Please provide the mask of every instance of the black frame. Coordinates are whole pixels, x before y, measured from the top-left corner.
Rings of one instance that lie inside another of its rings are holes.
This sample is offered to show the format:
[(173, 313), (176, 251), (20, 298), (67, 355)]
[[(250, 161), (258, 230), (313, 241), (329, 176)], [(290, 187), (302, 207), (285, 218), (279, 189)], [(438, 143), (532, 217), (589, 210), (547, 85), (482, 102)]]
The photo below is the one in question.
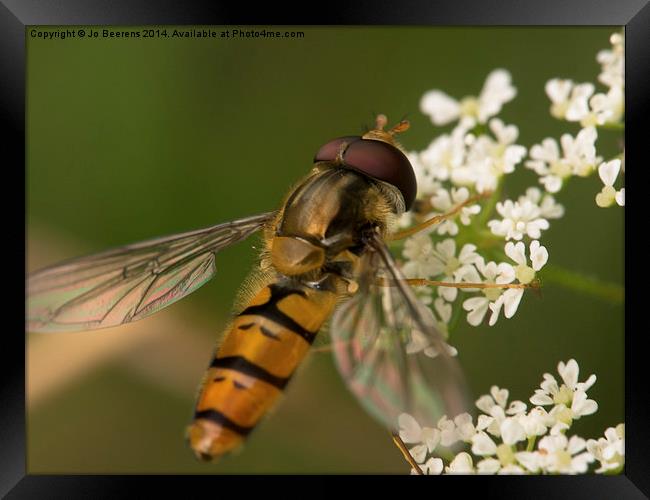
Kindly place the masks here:
[[(141, 0), (61, 0), (53, 3), (40, 0), (4, 0), (0, 10), (0, 95), (3, 119), (7, 125), (3, 150), (11, 158), (3, 162), (5, 175), (25, 164), (25, 32), (27, 25), (61, 25), (230, 24), (261, 25), (280, 24), (481, 25), (626, 25), (626, 122), (626, 161), (634, 166), (627, 173), (627, 220), (641, 209), (635, 199), (636, 187), (642, 182), (636, 178), (648, 162), (648, 155), (644, 155), (641, 121), (650, 111), (650, 93), (648, 86), (650, 71), (650, 7), (647, 0), (571, 0), (548, 0), (541, 2), (510, 0), (471, 0), (363, 1), (351, 5), (342, 0), (330, 0), (314, 16), (295, 8), (284, 11), (277, 5), (265, 4), (251, 8), (243, 4), (222, 4), (202, 2), (148, 2)], [(639, 344), (644, 331), (637, 327), (642, 295), (631, 293), (626, 304), (626, 377), (625, 390), (626, 458), (625, 473), (617, 476), (532, 477), (500, 480), (493, 493), (482, 484), (482, 495), (524, 498), (646, 498), (650, 493), (650, 463), (646, 449), (649, 442), (650, 403), (648, 399), (647, 372), (644, 368), (645, 353)], [(0, 424), (0, 494), (13, 498), (52, 497), (112, 497), (125, 495), (138, 483), (146, 482), (147, 491), (155, 494), (158, 489), (168, 488), (169, 479), (158, 476), (39, 476), (26, 474), (25, 393), (25, 344), (18, 334), (24, 324), (20, 313), (15, 312), (3, 342)], [(644, 247), (633, 243), (634, 232), (626, 231), (626, 289), (640, 284), (643, 274), (627, 272), (632, 268), (640, 269), (639, 251)], [(436, 481), (429, 493), (434, 495), (443, 484), (456, 490), (470, 484), (462, 478)], [(26, 226), (15, 216), (16, 235), (6, 234), (5, 245), (15, 249)], [(24, 284), (24, 273), (14, 265), (17, 282)], [(180, 480), (196, 486), (196, 477), (175, 476)], [(5, 221), (12, 219), (12, 211), (5, 209)], [(372, 482), (382, 486), (383, 480), (373, 478)], [(218, 487), (222, 490), (224, 478), (220, 476)], [(404, 488), (413, 488), (412, 481)]]

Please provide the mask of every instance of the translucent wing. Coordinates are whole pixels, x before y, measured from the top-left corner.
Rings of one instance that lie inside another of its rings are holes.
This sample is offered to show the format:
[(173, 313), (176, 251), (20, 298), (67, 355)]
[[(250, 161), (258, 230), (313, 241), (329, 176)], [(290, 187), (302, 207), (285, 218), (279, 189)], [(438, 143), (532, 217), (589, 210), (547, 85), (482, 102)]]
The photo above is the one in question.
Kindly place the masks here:
[(41, 270), (27, 277), (27, 310), (26, 327), (28, 331), (41, 332), (76, 331), (109, 327), (141, 319), (179, 300), (197, 289), (215, 275), (215, 255), (219, 250), (244, 239), (259, 229), (273, 217), (273, 213), (267, 213), (184, 233), (158, 238), (71, 260)]
[[(434, 427), (443, 414), (452, 417), (467, 410), (465, 383), (458, 362), (451, 355), (452, 350), (439, 332), (432, 311), (418, 300), (404, 279), (383, 241), (378, 236), (370, 243), (373, 250), (363, 255), (359, 292), (338, 308), (333, 317), (330, 330), (337, 367), (349, 388), (369, 413), (393, 431), (397, 429), (398, 416), (402, 413), (409, 413), (423, 426)], [(378, 286), (378, 278), (390, 286)]]

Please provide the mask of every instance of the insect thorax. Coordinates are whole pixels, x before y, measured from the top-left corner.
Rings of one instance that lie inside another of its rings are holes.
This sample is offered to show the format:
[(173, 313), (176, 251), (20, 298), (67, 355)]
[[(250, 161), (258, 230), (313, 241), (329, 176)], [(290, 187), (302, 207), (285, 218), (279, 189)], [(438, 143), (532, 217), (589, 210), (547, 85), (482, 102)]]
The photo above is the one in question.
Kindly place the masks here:
[(329, 275), (348, 277), (352, 274), (358, 257), (364, 250), (363, 233), (372, 230), (385, 231), (387, 221), (393, 211), (390, 198), (386, 192), (386, 188), (370, 178), (349, 169), (326, 166), (307, 178), (292, 191), (287, 198), (270, 244), (271, 260), (275, 268), (284, 275), (298, 277), (305, 282), (318, 280)]

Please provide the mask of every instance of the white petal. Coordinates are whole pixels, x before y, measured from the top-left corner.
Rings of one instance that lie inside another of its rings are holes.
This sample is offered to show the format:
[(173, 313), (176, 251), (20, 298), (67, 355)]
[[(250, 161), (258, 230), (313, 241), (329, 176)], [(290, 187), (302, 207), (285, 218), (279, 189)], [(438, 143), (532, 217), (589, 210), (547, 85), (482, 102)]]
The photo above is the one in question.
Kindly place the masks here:
[(620, 170), (621, 164), (621, 159), (615, 159), (608, 162), (604, 162), (600, 165), (598, 169), (599, 175), (601, 179), (606, 186), (613, 186), (616, 179)]
[(530, 246), (530, 257), (533, 269), (536, 271), (538, 271), (545, 265), (548, 260), (548, 252), (545, 247), (540, 245), (538, 240), (534, 240)]
[(546, 82), (545, 89), (546, 93), (553, 103), (560, 103), (566, 101), (568, 98), (573, 85), (573, 81), (566, 79), (559, 79), (555, 78), (550, 80)]
[(460, 452), (454, 459), (446, 469), (446, 472), (452, 474), (465, 474), (473, 472), (473, 464), (471, 456), (465, 452)]
[(463, 303), (463, 309), (469, 312), (467, 316), (467, 320), (470, 325), (475, 326), (480, 325), (488, 309), (489, 301), (486, 297), (475, 297), (467, 299)]
[(435, 125), (444, 125), (459, 118), (460, 108), (458, 101), (438, 90), (433, 90), (424, 94), (420, 102), (420, 108), (423, 113), (429, 116)]
[(552, 175), (549, 175), (544, 177), (540, 178), (540, 183), (545, 186), (546, 190), (550, 193), (557, 193), (561, 189), (563, 180), (560, 177)]
[(479, 414), (476, 428), (479, 430), (484, 430), (494, 422), (494, 418), (486, 415), (480, 415)]
[(623, 188), (617, 192), (615, 197), (616, 201), (619, 206), (624, 206), (625, 204), (625, 188)]
[(514, 267), (507, 263), (500, 263), (497, 267), (497, 273), (495, 281), (498, 284), (504, 284), (511, 283), (515, 278), (516, 273)]
[(493, 398), (489, 395), (482, 395), (475, 403), (475, 405), (486, 414), (489, 414), (493, 406), (496, 404)]
[(583, 391), (586, 391), (593, 386), (597, 379), (596, 375), (592, 374), (585, 382), (576, 384), (576, 389)]
[(494, 303), (490, 303), (488, 307), (492, 312), (492, 313), (488, 322), (489, 326), (493, 326), (497, 321), (502, 307), (504, 302), (503, 293)]
[(554, 401), (551, 397), (540, 391), (538, 394), (537, 390), (535, 395), (534, 395), (529, 399), (531, 403), (535, 404), (536, 405), (546, 405), (553, 404)]
[(426, 445), (430, 453), (433, 452), (440, 442), (441, 437), (441, 433), (438, 429), (425, 427), (422, 432), (422, 440)]
[(511, 415), (515, 415), (520, 413), (525, 412), (527, 407), (525, 403), (521, 401), (512, 401), (506, 411), (507, 414)]
[(517, 263), (521, 265), (526, 265), (526, 261), (525, 248), (523, 242), (519, 242), (515, 245), (512, 241), (505, 244), (505, 252), (507, 256)]
[(500, 469), (501, 465), (499, 460), (492, 458), (484, 459), (477, 463), (477, 470), (479, 474), (494, 474)]
[(502, 388), (501, 390), (498, 386), (494, 385), (490, 388), (490, 392), (496, 403), (503, 408), (505, 408), (509, 394), (508, 389)]
[(572, 456), (582, 451), (586, 446), (586, 441), (582, 438), (578, 436), (574, 435), (569, 440), (567, 446), (567, 450)]
[(518, 421), (514, 418), (507, 418), (501, 423), (500, 430), (502, 439), (505, 444), (512, 445), (518, 442), (526, 439), (526, 434), (524, 429)]
[(569, 389), (573, 389), (578, 380), (579, 372), (579, 367), (575, 359), (570, 359), (565, 365), (563, 361), (558, 364), (558, 372)]
[(504, 316), (509, 319), (513, 317), (516, 312), (522, 297), (523, 297), (523, 289), (507, 289), (502, 296), (504, 300)]
[(593, 400), (587, 399), (586, 394), (582, 391), (579, 390), (574, 393), (571, 409), (572, 413), (574, 414), (574, 418), (578, 419), (582, 416), (589, 415), (595, 413), (598, 409), (597, 403)]
[(401, 413), (398, 418), (399, 429), (399, 435), (404, 443), (416, 443), (421, 441), (422, 437), (422, 429), (418, 422), (410, 415), (406, 413)]
[(496, 455), (497, 447), (493, 440), (484, 432), (478, 432), (472, 439), (472, 446), (471, 448), (474, 455), (484, 456), (489, 455)]
[(501, 475), (510, 474), (523, 474), (526, 472), (522, 468), (514, 464), (509, 464), (505, 466), (499, 471), (500, 476)]
[(527, 469), (532, 472), (537, 472), (540, 468), (540, 464), (541, 458), (538, 452), (519, 452), (515, 453), (515, 457), (519, 463)]
[(444, 466), (442, 459), (433, 457), (431, 457), (424, 465), (422, 468), (424, 473), (428, 475), (439, 475), (442, 473)]
[(408, 450), (410, 454), (417, 463), (421, 463), (425, 460), (427, 452), (427, 446), (425, 445), (418, 445)]

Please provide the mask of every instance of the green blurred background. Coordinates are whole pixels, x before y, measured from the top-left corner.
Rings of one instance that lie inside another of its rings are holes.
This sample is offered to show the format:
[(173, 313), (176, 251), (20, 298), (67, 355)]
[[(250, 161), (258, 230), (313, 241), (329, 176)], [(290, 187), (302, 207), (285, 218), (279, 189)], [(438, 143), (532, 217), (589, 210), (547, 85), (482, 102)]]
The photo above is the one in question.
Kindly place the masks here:
[[(388, 27), (306, 28), (302, 39), (85, 39), (45, 40), (27, 35), (27, 217), (29, 270), (73, 256), (147, 238), (201, 227), (276, 208), (288, 188), (309, 170), (314, 151), (332, 137), (358, 133), (380, 111), (393, 123), (407, 113), (413, 128), (400, 139), (408, 150), (422, 150), (439, 132), (418, 109), (420, 96), (437, 87), (458, 98), (479, 92), (487, 74), (497, 66), (510, 70), (519, 95), (503, 109), (501, 118), (520, 127), (519, 143), (528, 147), (544, 138), (576, 133), (579, 127), (552, 119), (543, 84), (553, 76), (595, 82), (600, 69), (595, 57), (616, 28), (399, 28)], [(216, 279), (189, 298), (144, 321), (120, 328), (88, 333), (28, 336), (28, 470), (32, 473), (96, 472), (133, 473), (408, 473), (408, 468), (385, 430), (368, 417), (345, 388), (328, 353), (313, 353), (298, 372), (280, 406), (253, 434), (243, 452), (214, 464), (197, 463), (184, 441), (184, 429), (192, 417), (195, 392), (239, 286), (255, 259), (252, 239), (220, 254)], [(545, 372), (555, 373), (558, 360), (578, 359), (582, 381), (595, 372), (599, 379), (589, 393), (600, 405), (599, 412), (574, 423), (574, 431), (585, 437), (599, 437), (607, 427), (623, 421), (623, 303), (580, 293), (547, 280), (541, 298), (527, 293), (513, 320), (500, 319), (495, 327), (472, 328), (463, 321), (452, 337), (476, 398), (494, 384), (511, 389), (511, 398), (527, 400)], [(623, 287), (623, 210), (597, 208), (593, 198), (603, 184), (597, 177), (573, 180), (558, 197), (567, 213), (542, 236), (552, 264)], [(507, 181), (504, 196), (515, 197), (537, 181), (535, 175), (521, 166)], [(612, 157), (622, 134), (603, 131), (598, 144), (600, 155)]]

